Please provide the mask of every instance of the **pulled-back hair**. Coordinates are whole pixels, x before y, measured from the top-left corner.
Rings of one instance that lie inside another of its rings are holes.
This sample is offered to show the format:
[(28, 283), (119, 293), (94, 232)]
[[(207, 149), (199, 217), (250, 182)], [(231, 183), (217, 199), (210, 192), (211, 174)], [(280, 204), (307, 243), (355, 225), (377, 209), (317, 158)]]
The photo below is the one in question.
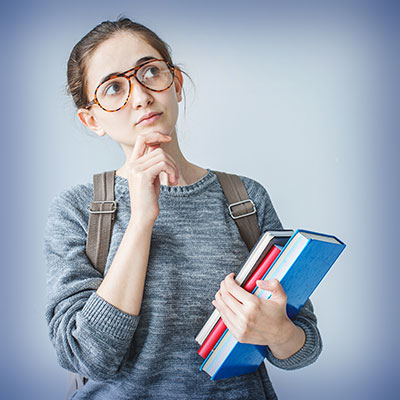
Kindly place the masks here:
[[(67, 74), (68, 83), (67, 90), (70, 93), (77, 108), (83, 108), (88, 104), (89, 100), (86, 95), (87, 75), (86, 66), (89, 58), (99, 45), (117, 33), (126, 32), (132, 33), (138, 35), (156, 50), (157, 50), (163, 59), (173, 65), (171, 57), (171, 48), (161, 38), (148, 28), (127, 18), (121, 18), (116, 21), (105, 21), (99, 24), (83, 37), (74, 47), (71, 53), (68, 61)], [(184, 71), (181, 71), (187, 75)]]

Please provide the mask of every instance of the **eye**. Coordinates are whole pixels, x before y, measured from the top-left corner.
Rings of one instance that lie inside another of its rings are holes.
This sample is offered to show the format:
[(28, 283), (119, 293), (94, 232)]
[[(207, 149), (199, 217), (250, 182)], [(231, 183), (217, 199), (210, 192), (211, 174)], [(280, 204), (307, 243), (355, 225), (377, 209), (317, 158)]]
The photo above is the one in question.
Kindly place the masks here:
[(158, 77), (160, 73), (160, 69), (158, 66), (152, 65), (153, 66), (149, 66), (144, 72), (143, 75), (143, 79), (152, 79)]
[(103, 95), (106, 96), (111, 96), (120, 94), (123, 89), (120, 83), (116, 81), (112, 82), (110, 82), (110, 83), (106, 85), (103, 91)]

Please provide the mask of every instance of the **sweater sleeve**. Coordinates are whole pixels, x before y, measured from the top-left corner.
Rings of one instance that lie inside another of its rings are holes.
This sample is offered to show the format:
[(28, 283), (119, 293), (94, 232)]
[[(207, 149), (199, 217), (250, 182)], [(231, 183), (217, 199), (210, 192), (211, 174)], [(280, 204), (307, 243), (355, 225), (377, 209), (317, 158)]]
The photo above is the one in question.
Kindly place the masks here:
[(102, 281), (102, 275), (95, 269), (86, 255), (85, 249), (87, 233), (87, 219), (86, 210), (88, 202), (79, 209), (78, 204), (83, 200), (78, 196), (74, 197), (70, 192), (65, 192), (55, 198), (51, 204), (44, 237), (43, 250), (47, 268), (47, 302), (45, 316), (49, 329), (50, 338), (55, 348), (60, 365), (64, 368), (95, 380), (103, 380), (112, 377), (119, 371), (129, 347), (140, 317), (130, 315), (116, 308), (97, 295), (96, 291)]
[(279, 359), (274, 356), (268, 347), (266, 359), (275, 366), (282, 369), (289, 370), (302, 368), (315, 362), (322, 351), (322, 340), (317, 325), (317, 319), (310, 299), (309, 298), (293, 320), (294, 324), (302, 328), (305, 333), (306, 339), (303, 347), (291, 356), (285, 359)]
[[(266, 359), (274, 365), (279, 368), (288, 370), (293, 369), (299, 369), (315, 362), (322, 351), (322, 340), (317, 325), (317, 318), (314, 312), (314, 308), (309, 298), (293, 320), (293, 323), (302, 328), (305, 333), (306, 338), (305, 345), (294, 354), (288, 358), (282, 360), (275, 357), (268, 347)], [(261, 228), (262, 233), (269, 230), (281, 230), (283, 228), (267, 191), (261, 184), (256, 181), (245, 179), (244, 181), (250, 197), (256, 204), (259, 224)]]

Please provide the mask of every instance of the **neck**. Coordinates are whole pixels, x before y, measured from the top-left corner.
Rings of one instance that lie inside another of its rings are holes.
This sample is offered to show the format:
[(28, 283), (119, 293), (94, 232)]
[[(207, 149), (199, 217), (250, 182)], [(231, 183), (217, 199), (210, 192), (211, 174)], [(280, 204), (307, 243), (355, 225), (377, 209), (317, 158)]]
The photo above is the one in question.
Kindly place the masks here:
[[(178, 186), (183, 186), (192, 184), (202, 178), (207, 172), (207, 170), (189, 162), (183, 155), (179, 146), (175, 128), (172, 134), (172, 139), (170, 143), (164, 143), (160, 145), (174, 160), (179, 171), (179, 175)], [(126, 160), (125, 163), (117, 170), (116, 174), (124, 178), (128, 179), (127, 164)], [(169, 185), (168, 176), (164, 171), (160, 175), (160, 183), (163, 185)], [(128, 161), (134, 147), (129, 147), (121, 145), (126, 157)]]

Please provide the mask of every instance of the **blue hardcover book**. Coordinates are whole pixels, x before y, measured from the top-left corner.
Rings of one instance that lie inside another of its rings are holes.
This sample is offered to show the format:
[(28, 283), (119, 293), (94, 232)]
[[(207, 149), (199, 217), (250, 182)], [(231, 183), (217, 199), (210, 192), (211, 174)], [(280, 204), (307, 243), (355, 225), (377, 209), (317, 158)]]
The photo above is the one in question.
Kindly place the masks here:
[[(303, 230), (296, 230), (286, 244), (277, 258), (262, 279), (278, 279), (287, 295), (287, 314), (292, 320), (305, 303), (344, 249), (346, 245), (336, 237), (319, 233)], [(227, 328), (225, 332), (221, 337), (200, 368), (211, 376), (212, 380), (227, 378), (256, 371), (263, 361), (267, 353), (267, 346), (241, 343), (236, 340)], [(253, 292), (256, 296), (267, 300), (271, 296), (269, 292), (256, 287)]]

